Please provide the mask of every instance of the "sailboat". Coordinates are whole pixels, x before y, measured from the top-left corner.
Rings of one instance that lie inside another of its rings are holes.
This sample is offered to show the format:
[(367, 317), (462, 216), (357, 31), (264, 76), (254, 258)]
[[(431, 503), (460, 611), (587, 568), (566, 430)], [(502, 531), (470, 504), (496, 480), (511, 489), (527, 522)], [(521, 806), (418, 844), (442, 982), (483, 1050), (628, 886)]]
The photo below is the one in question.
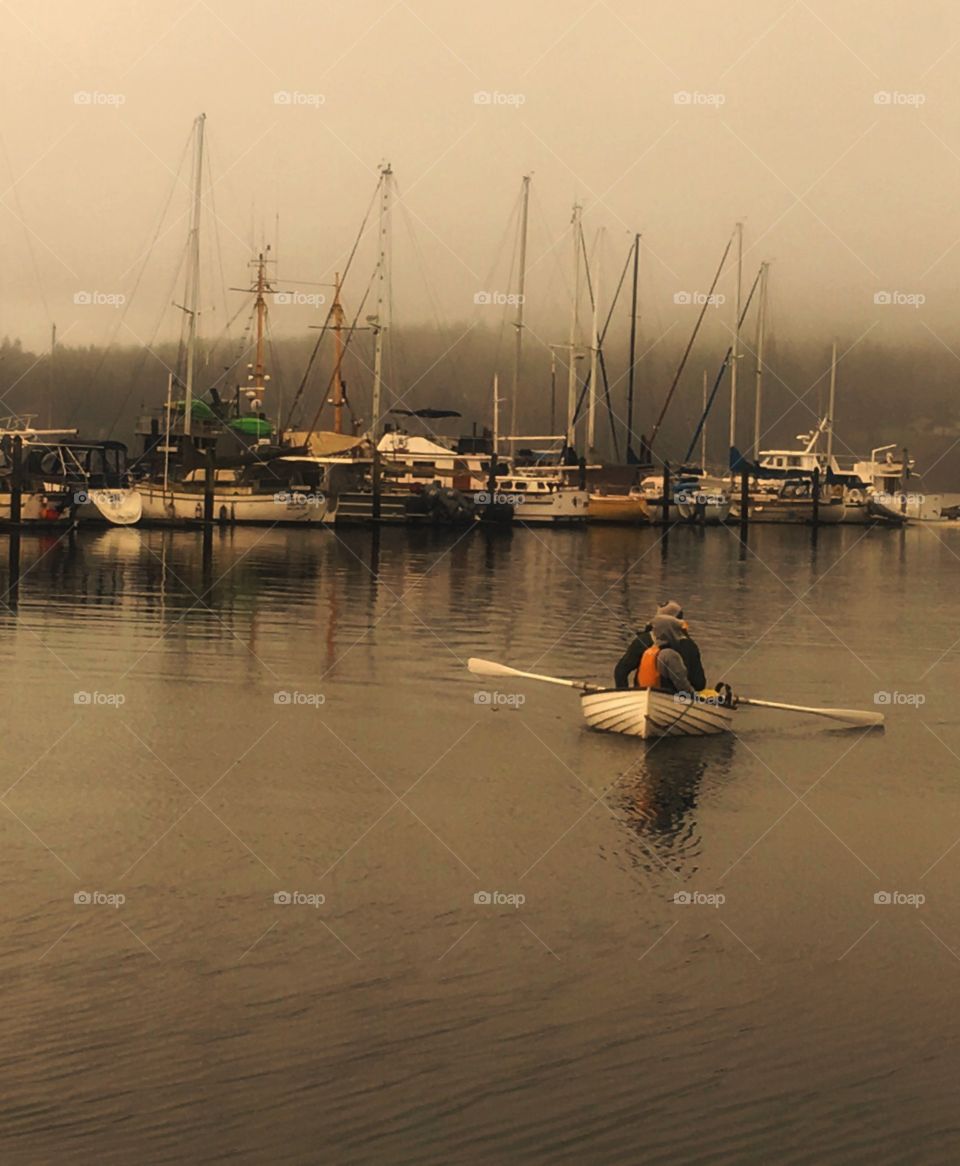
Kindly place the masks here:
[[(262, 410), (270, 379), (265, 367), (265, 338), (268, 295), (274, 290), (267, 274), (267, 254), (261, 251), (254, 262), (255, 276), (252, 287), (256, 325), (255, 358), (243, 390), (238, 385), (233, 402), (223, 401), (216, 389), (209, 390), (209, 403), (195, 392), (196, 355), (200, 296), (200, 231), (205, 115), (201, 114), (194, 123), (194, 181), (185, 290), (187, 329), (185, 376), (175, 383), (183, 398), (174, 400), (174, 377), (169, 378), (163, 414), (142, 419), (138, 431), (143, 439), (143, 451), (138, 462), (145, 479), (140, 484), (144, 520), (153, 523), (191, 523), (209, 517), (227, 523), (316, 525), (333, 522), (337, 496), (329, 459), (313, 456), (305, 449), (276, 444), (274, 427)], [(226, 454), (219, 448), (225, 440), (228, 444)]]

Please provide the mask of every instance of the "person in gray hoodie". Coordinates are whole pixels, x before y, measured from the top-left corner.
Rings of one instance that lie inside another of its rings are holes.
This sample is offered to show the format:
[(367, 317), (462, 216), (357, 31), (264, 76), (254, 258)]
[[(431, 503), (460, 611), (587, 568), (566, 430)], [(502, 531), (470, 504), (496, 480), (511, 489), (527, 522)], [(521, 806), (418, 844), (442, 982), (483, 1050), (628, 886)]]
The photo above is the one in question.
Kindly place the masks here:
[[(615, 667), (614, 676), (614, 684), (617, 689), (632, 687), (635, 675), (644, 651), (654, 643), (652, 622), (646, 625), (636, 636)], [(703, 689), (707, 686), (699, 649), (684, 627), (680, 650), (689, 679), (697, 690)], [(657, 610), (657, 616), (671, 616), (681, 620), (683, 616), (682, 606), (679, 602), (671, 600), (660, 605)]]
[(691, 682), (682, 652), (682, 644), (685, 633), (683, 622), (674, 616), (658, 614), (652, 622), (652, 635), (654, 645), (659, 648), (657, 663), (661, 679), (660, 688), (666, 691), (676, 693), (684, 693), (694, 696), (697, 691)]

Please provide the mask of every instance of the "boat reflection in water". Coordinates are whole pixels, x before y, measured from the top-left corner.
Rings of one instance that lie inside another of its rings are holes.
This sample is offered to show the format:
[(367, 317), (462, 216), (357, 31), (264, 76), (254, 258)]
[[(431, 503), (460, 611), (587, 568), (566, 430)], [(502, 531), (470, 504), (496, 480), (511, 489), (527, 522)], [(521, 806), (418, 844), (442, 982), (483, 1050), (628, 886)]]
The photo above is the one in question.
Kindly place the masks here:
[(606, 799), (611, 810), (627, 829), (624, 852), (631, 866), (638, 867), (658, 877), (681, 874), (701, 853), (701, 836), (696, 811), (705, 787), (708, 794), (729, 778), (736, 740), (729, 733), (710, 738), (661, 740), (643, 748), (632, 767), (617, 781)]

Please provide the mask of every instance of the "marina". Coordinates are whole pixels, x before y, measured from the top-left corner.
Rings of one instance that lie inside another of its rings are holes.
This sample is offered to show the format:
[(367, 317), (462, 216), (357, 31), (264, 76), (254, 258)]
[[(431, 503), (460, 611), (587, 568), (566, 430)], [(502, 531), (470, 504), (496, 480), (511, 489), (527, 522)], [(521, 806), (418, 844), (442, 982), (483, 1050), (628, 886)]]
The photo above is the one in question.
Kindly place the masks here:
[(216, 0), (185, 6), (91, 0), (76, 6), (3, 3), (6, 100), (0, 131), (0, 608), (5, 780), (0, 788), (0, 964), (6, 988), (0, 1166), (217, 1166), (951, 1166), (960, 1159), (953, 1081), (960, 932), (960, 641), (953, 598), (960, 569), (960, 199), (960, 11), (942, 3), (669, 5), (361, 0), (345, 7)]

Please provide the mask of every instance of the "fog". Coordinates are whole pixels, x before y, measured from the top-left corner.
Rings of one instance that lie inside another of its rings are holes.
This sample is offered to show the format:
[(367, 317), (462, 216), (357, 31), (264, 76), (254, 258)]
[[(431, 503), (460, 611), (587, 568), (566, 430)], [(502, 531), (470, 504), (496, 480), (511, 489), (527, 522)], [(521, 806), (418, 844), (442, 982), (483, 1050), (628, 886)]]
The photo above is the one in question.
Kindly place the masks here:
[[(744, 283), (770, 260), (770, 439), (791, 438), (812, 423), (833, 339), (842, 353), (838, 426), (850, 447), (906, 439), (943, 472), (955, 465), (958, 286), (960, 263), (960, 95), (954, 82), (960, 53), (960, 11), (945, 4), (841, 3), (627, 4), (622, 2), (453, 5), (436, 0), (312, 5), (213, 0), (162, 6), (92, 0), (80, 7), (12, 0), (3, 7), (5, 58), (0, 186), (3, 208), (2, 332), (41, 359), (56, 323), (64, 374), (72, 366), (75, 384), (52, 390), (57, 423), (85, 392), (95, 429), (125, 428), (139, 400), (159, 405), (167, 377), (159, 347), (176, 339), (182, 324), (182, 263), (190, 204), (188, 140), (196, 114), (206, 113), (208, 179), (204, 193), (201, 334), (239, 354), (245, 342), (243, 288), (255, 249), (271, 244), (273, 286), (320, 297), (353, 246), (386, 159), (397, 177), (392, 215), (392, 391), (419, 407), (446, 391), (483, 421), (491, 374), (512, 377), (511, 308), (474, 302), (479, 293), (508, 293), (515, 288), (518, 197), (522, 174), (532, 174), (522, 417), (541, 427), (551, 344), (566, 340), (573, 282), (570, 206), (578, 198), (605, 314), (634, 232), (641, 232), (639, 428), (649, 428), (697, 311), (677, 298), (706, 291), (735, 221), (744, 222)], [(702, 370), (714, 374), (731, 336), (736, 268), (728, 263), (663, 437), (679, 446), (697, 417)], [(323, 304), (273, 304), (271, 334), (287, 344), (288, 380), (297, 383)], [(42, 367), (29, 374), (12, 351), (0, 374), (9, 410), (44, 412)], [(362, 239), (343, 295), (349, 319), (357, 309), (375, 261), (374, 231)], [(618, 302), (607, 339), (611, 382), (623, 376), (630, 298)], [(133, 386), (119, 383), (137, 361), (123, 350), (152, 350)], [(809, 393), (810, 410), (785, 413), (794, 397)], [(747, 322), (743, 368), (746, 383), (754, 324)], [(582, 302), (581, 336), (589, 341), (589, 306)], [(76, 352), (91, 345), (106, 350), (93, 361)], [(612, 392), (622, 415), (623, 380)], [(358, 401), (366, 373), (356, 368)]]

